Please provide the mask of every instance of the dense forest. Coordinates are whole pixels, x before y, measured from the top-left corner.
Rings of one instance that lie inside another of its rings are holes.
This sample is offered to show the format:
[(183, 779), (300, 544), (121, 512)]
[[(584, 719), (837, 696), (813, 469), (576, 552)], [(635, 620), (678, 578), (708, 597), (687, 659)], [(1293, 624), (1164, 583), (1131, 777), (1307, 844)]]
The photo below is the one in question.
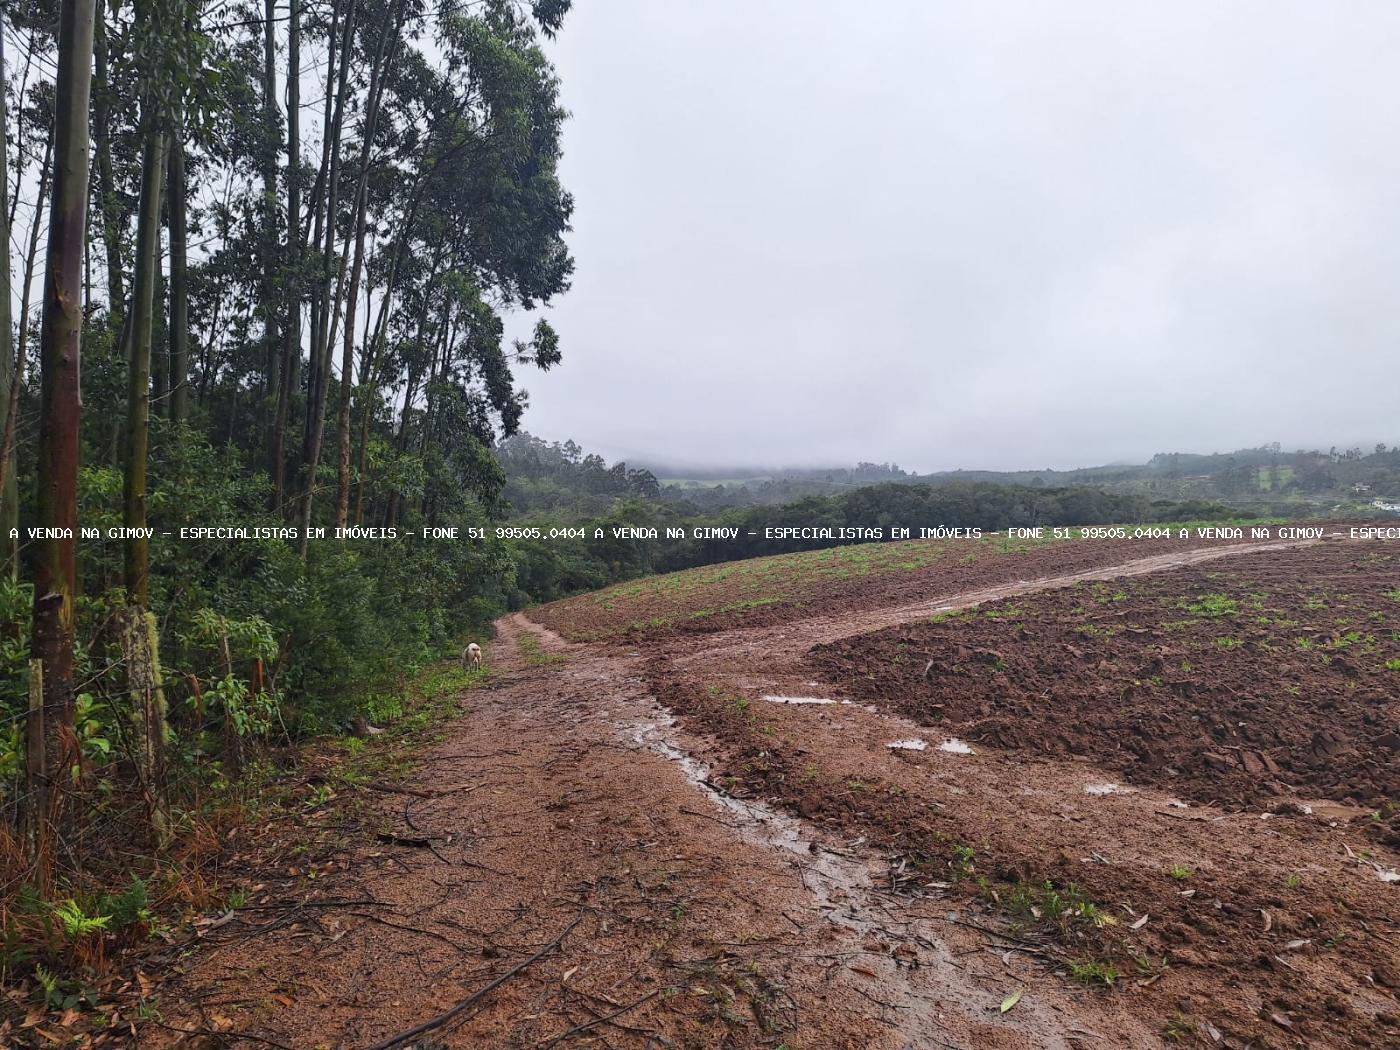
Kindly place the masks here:
[[(6, 287), (0, 288), (0, 535), (6, 542), (0, 585), (0, 902), (7, 945), (38, 937), (40, 963), (63, 959), (64, 927), (45, 900), (97, 909), (94, 883), (112, 872), (95, 855), (136, 867), (189, 827), (190, 804), (264, 766), (270, 746), (345, 727), (466, 633), (481, 632), (516, 591), (511, 551), (493, 538), (446, 544), (392, 541), (434, 525), (483, 526), (496, 511), (505, 479), (491, 448), (518, 429), (526, 402), (515, 373), (560, 363), (559, 338), (544, 319), (508, 340), (506, 324), (567, 290), (573, 263), (565, 242), (573, 203), (557, 175), (564, 112), (542, 42), (559, 28), (569, 0), (303, 0), (194, 4), (147, 0), (22, 0), (4, 5), (0, 57), (6, 138), (0, 171)], [(181, 536), (194, 527), (237, 528), (230, 538)], [(335, 540), (336, 530), (381, 530), (378, 539)], [(3, 968), (31, 955), (15, 947)]]

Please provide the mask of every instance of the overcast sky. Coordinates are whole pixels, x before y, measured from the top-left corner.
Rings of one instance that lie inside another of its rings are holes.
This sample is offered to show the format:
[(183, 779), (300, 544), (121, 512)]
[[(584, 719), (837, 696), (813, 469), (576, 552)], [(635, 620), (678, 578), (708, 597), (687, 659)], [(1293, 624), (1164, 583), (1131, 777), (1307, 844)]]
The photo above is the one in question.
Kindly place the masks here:
[(556, 373), (521, 375), (533, 401), (524, 426), (547, 439), (571, 438), (608, 456), (724, 464), (830, 464), (893, 460), (910, 469), (1066, 467), (1144, 458), (1159, 450), (1225, 450), (1277, 440), (1289, 447), (1400, 440), (1400, 4), (1376, 2), (1005, 2), (730, 0), (578, 0), (552, 51), (569, 111), (562, 176), (576, 198), (573, 289), (549, 310), (566, 356)]

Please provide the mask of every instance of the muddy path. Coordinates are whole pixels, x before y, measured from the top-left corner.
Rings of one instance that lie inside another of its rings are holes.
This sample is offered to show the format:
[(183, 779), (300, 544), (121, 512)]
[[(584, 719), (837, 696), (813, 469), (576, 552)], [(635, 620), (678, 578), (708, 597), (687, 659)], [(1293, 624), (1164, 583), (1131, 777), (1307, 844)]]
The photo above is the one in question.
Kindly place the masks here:
[[(488, 1047), (1147, 1047), (1197, 1041), (1210, 1046), (1356, 1046), (1346, 1034), (1353, 1021), (1374, 1031), (1394, 1005), (1394, 968), (1353, 972), (1313, 947), (1330, 915), (1318, 902), (1269, 904), (1267, 920), (1284, 978), (1305, 988), (1292, 1003), (1231, 958), (1230, 924), (1239, 919), (1231, 891), (1241, 879), (1283, 886), (1300, 873), (1310, 888), (1382, 886), (1351, 847), (1360, 843), (1347, 819), (1270, 820), (1180, 802), (1151, 790), (1093, 792), (1115, 778), (1095, 765), (977, 748), (974, 754), (940, 751), (926, 727), (861, 703), (771, 704), (764, 695), (832, 699), (806, 660), (811, 646), (959, 607), (1095, 579), (1154, 572), (1261, 549), (1195, 549), (885, 608), (646, 644), (572, 645), (520, 614), (502, 620), (488, 656), (497, 680), (463, 697), (463, 713), (398, 790), (373, 794), (368, 820), (307, 826), (308, 850), (292, 866), (268, 872), (261, 895), (184, 959), (161, 989), (164, 1028), (146, 1027), (150, 1044), (374, 1047), (468, 1004), (422, 1037), (393, 1045)], [(1105, 990), (1069, 980), (1079, 947), (1026, 937), (968, 889), (1013, 855), (1027, 873), (1119, 889), (1098, 903), (1142, 938), (1148, 965)], [(960, 869), (908, 867), (899, 836), (914, 825), (977, 854)], [(1190, 864), (1204, 924), (1160, 909), (1166, 868)], [(1296, 1008), (1318, 986), (1346, 979), (1337, 1039)], [(1399, 937), (1386, 897), (1366, 897), (1375, 937)], [(927, 739), (926, 751), (890, 749), (898, 739)]]
[(462, 718), (397, 791), (374, 792), (370, 819), (350, 822), (311, 814), (296, 859), (265, 871), (248, 906), (210, 929), (203, 944), (176, 963), (158, 986), (159, 1024), (146, 1024), (141, 1045), (375, 1047), (470, 1001), (470, 1007), (424, 1036), (394, 1045), (473, 1047), (1067, 1047), (1132, 1022), (1115, 1010), (1079, 1009), (1069, 996), (1028, 1001), (1003, 1017), (998, 1005), (1021, 984), (1023, 963), (946, 923), (946, 904), (915, 912), (880, 889), (884, 862), (757, 803), (741, 802), (705, 786), (709, 771), (686, 757), (701, 746), (675, 727), (646, 687), (640, 657), (568, 646), (518, 615), (504, 620), (489, 654), (499, 682), (468, 695)]

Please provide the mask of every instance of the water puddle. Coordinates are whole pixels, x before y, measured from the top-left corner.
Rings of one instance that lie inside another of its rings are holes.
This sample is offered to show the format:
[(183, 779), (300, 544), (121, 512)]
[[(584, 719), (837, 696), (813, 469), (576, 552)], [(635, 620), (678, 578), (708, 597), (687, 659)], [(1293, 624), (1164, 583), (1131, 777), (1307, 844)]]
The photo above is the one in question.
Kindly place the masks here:
[(966, 755), (975, 754), (974, 750), (969, 744), (956, 738), (950, 738), (939, 744), (938, 749), (943, 752)]
[[(804, 879), (816, 897), (819, 909), (836, 914), (846, 907), (852, 897), (872, 887), (869, 865), (820, 846), (804, 829), (802, 821), (762, 803), (734, 797), (711, 784), (709, 766), (675, 745), (671, 740), (676, 718), (668, 712), (661, 712), (655, 721), (634, 726), (629, 734), (633, 742), (660, 754), (678, 765), (687, 779), (719, 807), (737, 819), (737, 829), (746, 840), (781, 850), (798, 858), (806, 872), (818, 874), (819, 880)], [(875, 926), (840, 923), (860, 932), (868, 932)]]
[[(864, 842), (861, 838), (840, 850), (823, 844), (804, 821), (765, 804), (733, 797), (710, 783), (710, 767), (675, 744), (675, 716), (659, 707), (651, 721), (622, 726), (633, 743), (675, 762), (687, 780), (734, 820), (732, 826), (744, 841), (787, 854), (812, 897), (813, 905), (832, 925), (848, 932), (859, 947), (860, 968), (847, 974), (850, 981), (875, 987), (897, 1014), (889, 1017), (917, 1046), (930, 1029), (948, 1030), (949, 1001), (961, 1003), (961, 1014), (974, 1029), (996, 1013), (1001, 997), (997, 991), (974, 983), (940, 939), (936, 929), (914, 911), (919, 902), (894, 898), (877, 888), (876, 880), (885, 874), (854, 850)], [(1047, 1038), (1059, 1027), (1053, 1018), (1041, 1016), (1031, 1025)], [(914, 952), (919, 964), (910, 970), (900, 966), (901, 952)], [(965, 743), (954, 740), (939, 746), (958, 745), (956, 753), (972, 753)], [(873, 951), (863, 946), (873, 940), (886, 943), (886, 950)], [(1054, 1037), (1047, 1045), (1066, 1049), (1067, 1042)], [(901, 744), (928, 745), (922, 740), (895, 742)], [(900, 946), (889, 951), (888, 941)]]
[(928, 746), (927, 742), (921, 739), (915, 738), (890, 742), (886, 746), (891, 749), (899, 750), (925, 751)]
[[(838, 701), (829, 698), (809, 697), (795, 697), (772, 695), (765, 695), (760, 698), (766, 702), (779, 704), (800, 705), (837, 705)], [(850, 705), (850, 700), (839, 701), (840, 704)]]

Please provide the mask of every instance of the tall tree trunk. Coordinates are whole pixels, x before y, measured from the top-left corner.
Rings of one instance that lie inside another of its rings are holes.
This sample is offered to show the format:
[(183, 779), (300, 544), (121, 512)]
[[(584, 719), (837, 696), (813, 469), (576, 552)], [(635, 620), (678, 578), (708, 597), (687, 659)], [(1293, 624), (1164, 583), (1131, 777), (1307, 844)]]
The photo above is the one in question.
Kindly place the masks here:
[[(157, 280), (161, 190), (165, 168), (165, 146), (163, 130), (152, 105), (146, 105), (141, 189), (138, 217), (135, 269), (132, 300), (131, 353), (129, 375), (124, 496), (124, 525), (132, 532), (146, 528), (147, 470), (155, 287)], [(149, 542), (141, 535), (129, 535), (125, 542), (125, 580), (129, 604), (146, 608), (149, 603)]]
[[(119, 623), (132, 732), (132, 753), (154, 831), (163, 839), (166, 834), (163, 758), (166, 730), (166, 714), (155, 617), (149, 610), (149, 543), (142, 531), (147, 527), (147, 469), (151, 399), (151, 370), (160, 268), (161, 205), (162, 187), (169, 172), (165, 118), (149, 88), (142, 105), (143, 140), (142, 179), (138, 211), (135, 267), (130, 320), (130, 356), (124, 485), (124, 525), (129, 529), (124, 548), (124, 570), (128, 606), (120, 612)], [(172, 232), (184, 221), (183, 185), (177, 203), (173, 184), (169, 219)], [(170, 356), (166, 361), (165, 381), (157, 380), (157, 395), (170, 393)], [(183, 169), (171, 182), (183, 181)], [(173, 324), (167, 334), (176, 337)], [(180, 253), (184, 253), (182, 227)]]
[[(89, 177), (89, 115), (94, 24), (94, 0), (62, 0), (59, 18), (58, 61), (55, 88), (55, 162), (53, 200), (50, 216), (41, 342), (41, 386), (35, 520), (41, 531), (36, 547), (33, 652), (43, 663), (43, 687), (46, 771), (57, 788), (50, 797), (34, 799), (43, 820), (61, 828), (64, 819), (63, 786), (74, 761), (74, 624), (76, 579), (77, 486), (80, 449), (81, 280)], [(51, 874), (42, 859), (37, 881), (41, 893), (49, 891)]]
[[(307, 423), (303, 453), (304, 489), (300, 511), (300, 556), (305, 559), (308, 549), (308, 530), (311, 522), (316, 480), (323, 438), (329, 380), (329, 354), (333, 336), (330, 327), (338, 312), (338, 281), (332, 309), (332, 268), (339, 181), (340, 145), (356, 9), (356, 0), (349, 0), (340, 46), (340, 63), (333, 107), (328, 78), (326, 104), (331, 130), (326, 139), (325, 190), (327, 204), (323, 214), (318, 205), (315, 222), (324, 225), (325, 244), (322, 253), (322, 267), (316, 328), (312, 342), (308, 397)], [(342, 252), (341, 279), (344, 272), (344, 257)]]
[[(0, 447), (0, 559), (4, 559), (0, 571), (16, 574), (19, 548), (17, 533), (11, 537), (18, 524), (18, 488), (15, 470), (12, 421), (18, 401), (19, 367), (14, 354), (10, 249), (11, 237), (8, 217), (0, 207), (0, 306), (0, 401), (5, 407), (4, 433), (12, 438)], [(6, 66), (4, 50), (5, 12), (0, 8), (0, 127), (8, 127)], [(7, 151), (0, 141), (0, 203), (8, 197)]]
[(296, 384), (295, 371), (301, 352), (301, 219), (300, 214), (301, 166), (299, 133), (300, 21), (299, 0), (289, 0), (287, 104), (288, 114), (288, 223), (289, 276), (287, 280), (287, 315), (277, 405), (272, 436), (270, 463), (273, 483), (273, 507), (280, 510), (285, 497), (285, 439), (292, 392)]
[(385, 69), (392, 56), (387, 50), (391, 40), (397, 46), (404, 0), (399, 0), (386, 22), (377, 42), (366, 105), (365, 124), (362, 134), (360, 167), (353, 210), (355, 246), (346, 305), (341, 376), (341, 400), (338, 419), (338, 475), (336, 525), (343, 528), (348, 522), (350, 481), (351, 405), (354, 382), (354, 325), (360, 281), (364, 266), (366, 230), (367, 187)]
[[(345, 78), (337, 73), (340, 7), (339, 0), (331, 0), (331, 22), (328, 34), (328, 52), (323, 105), (323, 127), (329, 129), (322, 137), (322, 155), (312, 192), (310, 245), (315, 253), (322, 253), (326, 215), (328, 211), (333, 215), (333, 208), (324, 208), (333, 153), (338, 157), (339, 131), (335, 108), (337, 100), (336, 82)], [(314, 424), (314, 407), (317, 403), (319, 378), (322, 307), (328, 294), (329, 262), (322, 258), (321, 279), (313, 283), (310, 292), (310, 348), (307, 365), (307, 410), (305, 414), (302, 442), (302, 463), (309, 461)]]
[(95, 152), (97, 164), (97, 180), (107, 272), (109, 323), (114, 331), (120, 331), (126, 307), (121, 254), (121, 209), (115, 188), (110, 140), (111, 104), (111, 89), (108, 73), (109, 52), (105, 22), (105, 1), (97, 3), (95, 17), (95, 76), (93, 91)]
[(189, 392), (189, 342), (186, 181), (183, 136), (183, 115), (178, 109), (171, 120), (172, 133), (167, 159), (169, 242), (169, 294), (170, 298), (169, 335), (169, 417), (176, 422), (185, 422), (188, 418)]
[[(35, 34), (31, 31), (28, 38), (24, 65), (16, 95), (21, 104), (15, 115), (15, 126), (12, 132), (6, 124), (6, 135), (18, 145), (23, 142), (25, 116), (22, 104), (25, 97), (29, 74), (35, 54)], [(10, 202), (7, 217), (10, 228), (14, 226), (24, 177), (26, 154), (21, 148), (17, 153), (17, 160), (14, 190), (10, 197)], [(5, 202), (0, 197), (0, 207)]]
[[(150, 411), (157, 416), (168, 414), (169, 396), (169, 330), (166, 321), (167, 317), (168, 285), (162, 261), (164, 257), (165, 193), (162, 188), (161, 197), (162, 207), (157, 217), (155, 251), (155, 285), (151, 318), (152, 329), (150, 363), (151, 383)], [(162, 142), (160, 179), (163, 188), (167, 170), (168, 140), (162, 127)]]
[[(53, 139), (51, 134), (47, 139), (44, 157), (41, 165), (34, 212), (31, 220), (21, 293), (21, 310), (14, 356), (13, 371), (15, 378), (8, 391), (3, 438), (0, 438), (0, 471), (5, 471), (6, 478), (17, 471), (15, 451), (20, 392), (25, 381), (29, 324), (33, 278), (37, 260), (39, 235), (50, 178)], [(17, 558), (10, 571), (18, 572)]]
[(380, 351), (387, 336), (388, 319), (392, 297), (397, 258), (391, 265), (372, 338), (369, 342), (366, 355), (362, 362), (361, 384), (368, 384), (368, 391), (361, 409), (356, 446), (356, 469), (357, 479), (353, 521), (357, 526), (363, 523), (366, 490), (367, 448), (370, 424), (379, 401), (378, 395)]
[[(261, 162), (264, 186), (263, 215), (263, 278), (262, 295), (264, 370), (264, 411), (277, 401), (279, 390), (281, 349), (277, 332), (277, 297), (278, 271), (281, 266), (277, 243), (278, 188), (277, 183), (278, 155), (281, 151), (279, 120), (280, 113), (276, 98), (275, 0), (264, 0), (264, 60), (262, 86), (264, 123)], [(260, 412), (260, 422), (267, 422), (268, 416)]]

